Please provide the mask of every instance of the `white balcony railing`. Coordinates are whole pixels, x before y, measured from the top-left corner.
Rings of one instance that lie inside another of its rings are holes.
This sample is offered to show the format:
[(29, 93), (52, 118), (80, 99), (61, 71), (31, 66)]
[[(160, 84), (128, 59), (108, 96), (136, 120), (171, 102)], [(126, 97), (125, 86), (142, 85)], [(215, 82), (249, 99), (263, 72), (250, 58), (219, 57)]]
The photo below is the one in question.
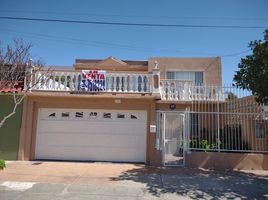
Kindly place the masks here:
[(190, 90), (191, 82), (189, 81), (171, 80), (161, 80), (160, 83), (160, 91), (161, 99), (164, 100), (169, 100), (173, 101), (182, 100), (186, 100), (184, 101), (190, 100)]
[(192, 100), (201, 101), (222, 101), (226, 99), (226, 94), (223, 93), (222, 88), (223, 87), (215, 86), (197, 86), (193, 85), (191, 81), (177, 80), (161, 80), (160, 83), (160, 92), (161, 98), (162, 100), (173, 101), (194, 101)]
[(89, 90), (85, 90), (83, 86), (83, 80), (82, 73), (78, 71), (53, 71), (47, 75), (47, 72), (39, 71), (40, 72), (35, 72), (32, 78), (33, 83), (38, 83), (32, 87), (32, 90), (45, 91), (54, 91), (77, 92), (99, 92), (122, 93), (149, 93), (160, 94), (162, 100), (171, 101), (195, 101), (193, 100), (202, 101), (210, 101), (225, 100), (226, 96), (222, 91), (222, 87), (214, 86), (194, 86), (191, 81), (179, 80), (164, 80), (156, 81), (159, 80), (159, 74), (156, 74), (156, 79), (154, 78), (155, 74), (147, 73), (115, 73), (109, 72), (105, 73), (105, 83), (103, 87), (94, 87)]
[(224, 92), (224, 88), (220, 86), (198, 86), (192, 85), (190, 91), (191, 89), (191, 98), (192, 100), (201, 101), (222, 101), (226, 100), (227, 97), (225, 93)]
[[(124, 93), (150, 93), (152, 90), (152, 85), (151, 80), (152, 82), (151, 74), (115, 73), (105, 73), (105, 84), (104, 88), (100, 89), (93, 88), (90, 92), (108, 92), (115, 93), (113, 92)], [(82, 82), (82, 76), (81, 72), (77, 72), (73, 71), (64, 72), (54, 71), (48, 75), (41, 71), (36, 73), (35, 72), (34, 82), (38, 83), (31, 90), (52, 91), (66, 91), (75, 92), (84, 91), (81, 86)], [(38, 82), (37, 79), (42, 79)]]

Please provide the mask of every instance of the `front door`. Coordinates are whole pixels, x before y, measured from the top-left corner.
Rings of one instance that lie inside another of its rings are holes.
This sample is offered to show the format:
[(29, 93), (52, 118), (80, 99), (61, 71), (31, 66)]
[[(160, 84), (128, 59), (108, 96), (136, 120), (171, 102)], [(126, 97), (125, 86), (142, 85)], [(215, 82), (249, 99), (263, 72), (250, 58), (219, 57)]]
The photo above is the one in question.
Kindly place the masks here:
[(184, 129), (183, 127), (184, 123), (184, 114), (172, 112), (163, 113), (162, 123), (163, 125), (163, 162), (164, 166), (184, 166), (185, 163), (184, 158), (184, 133), (183, 135)]

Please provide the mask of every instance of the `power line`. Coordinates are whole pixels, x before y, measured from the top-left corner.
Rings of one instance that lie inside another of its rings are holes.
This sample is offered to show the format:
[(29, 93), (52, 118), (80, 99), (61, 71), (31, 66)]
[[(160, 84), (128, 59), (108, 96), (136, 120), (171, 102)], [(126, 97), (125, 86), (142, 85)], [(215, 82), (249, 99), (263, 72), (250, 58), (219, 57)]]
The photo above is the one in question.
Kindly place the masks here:
[(242, 54), (243, 54), (247, 53), (251, 51), (251, 49), (249, 49), (239, 52), (229, 54), (225, 55), (220, 56), (222, 57), (236, 57)]
[(229, 25), (202, 25), (182, 24), (161, 24), (141, 23), (133, 23), (115, 22), (95, 21), (72, 20), (54, 19), (38, 18), (18, 17), (0, 16), (0, 19), (9, 20), (31, 21), (51, 22), (58, 23), (66, 23), (87, 24), (105, 25), (122, 26), (130, 26), (151, 27), (163, 27), (184, 28), (209, 28), (230, 29), (264, 29), (267, 27), (263, 26), (249, 26)]
[(151, 18), (156, 19), (154, 18), (173, 19), (193, 19), (204, 20), (202, 19), (211, 20), (228, 20), (247, 21), (267, 21), (268, 19), (268, 18), (253, 18), (245, 17), (247, 18), (237, 17), (217, 17), (219, 16), (212, 17), (192, 16), (191, 17), (187, 16), (178, 16), (158, 15), (128, 15), (110, 14), (104, 13), (106, 14), (98, 13), (88, 13), (78, 12), (80, 13), (74, 12), (51, 11), (33, 10), (0, 10), (1, 13), (5, 12), (6, 13), (21, 13), (26, 14), (30, 13), (37, 14), (45, 14), (62, 15), (66, 15), (71, 16), (69, 15), (77, 16), (104, 17), (118, 17), (123, 18), (121, 17), (128, 18), (126, 17), (133, 18)]
[(29, 36), (32, 38), (43, 39), (41, 40), (57, 41), (61, 42), (63, 41), (76, 44), (88, 46), (88, 45), (97, 47), (106, 48), (115, 48), (128, 50), (135, 51), (139, 51), (144, 50), (147, 52), (152, 52), (156, 51), (163, 52), (180, 53), (185, 54), (194, 54), (216, 57), (214, 56), (227, 57), (237, 57), (242, 54), (244, 54), (251, 51), (250, 49), (244, 50), (243, 51), (226, 54), (218, 55), (220, 54), (215, 54), (200, 52), (196, 52), (174, 49), (167, 49), (159, 48), (155, 49), (155, 48), (136, 46), (127, 44), (122, 44), (110, 43), (101, 41), (91, 41), (79, 39), (72, 37), (66, 37), (48, 34), (33, 33), (29, 32), (19, 32), (15, 30), (9, 29), (0, 29), (0, 32), (7, 32), (14, 33), (17, 35), (21, 34), (19, 35)]

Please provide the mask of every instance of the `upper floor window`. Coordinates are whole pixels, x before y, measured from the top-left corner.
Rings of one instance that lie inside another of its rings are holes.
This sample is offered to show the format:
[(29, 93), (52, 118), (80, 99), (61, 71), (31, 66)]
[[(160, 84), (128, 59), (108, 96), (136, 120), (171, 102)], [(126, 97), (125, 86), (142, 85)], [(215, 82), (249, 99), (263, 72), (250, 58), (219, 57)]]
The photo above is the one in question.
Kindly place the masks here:
[(196, 85), (203, 85), (203, 72), (192, 72), (182, 71), (184, 72), (178, 71), (169, 71), (171, 72), (166, 72), (166, 79), (181, 80), (186, 80), (191, 81)]

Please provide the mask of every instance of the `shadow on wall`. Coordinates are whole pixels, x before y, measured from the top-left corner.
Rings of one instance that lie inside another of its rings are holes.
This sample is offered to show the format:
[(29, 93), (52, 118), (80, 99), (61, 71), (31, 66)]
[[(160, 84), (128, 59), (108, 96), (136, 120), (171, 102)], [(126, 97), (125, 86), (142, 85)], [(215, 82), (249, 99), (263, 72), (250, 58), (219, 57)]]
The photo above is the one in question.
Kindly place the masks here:
[(266, 194), (268, 196), (268, 176), (259, 176), (249, 173), (230, 171), (218, 171), (197, 169), (175, 168), (168, 169), (160, 168), (145, 167), (138, 169), (134, 169), (126, 171), (121, 175), (117, 177), (112, 177), (110, 181), (132, 181), (142, 183), (146, 185), (147, 192), (154, 196), (170, 195), (170, 194), (190, 197), (192, 199), (212, 199), (227, 198), (233, 199), (237, 198), (246, 199), (264, 199)]
[(268, 154), (240, 153), (235, 153), (227, 152), (229, 153), (217, 152), (205, 152), (191, 151), (186, 157), (186, 163), (187, 167), (201, 168), (212, 169), (218, 169), (223, 170), (227, 169), (244, 170), (268, 170)]

